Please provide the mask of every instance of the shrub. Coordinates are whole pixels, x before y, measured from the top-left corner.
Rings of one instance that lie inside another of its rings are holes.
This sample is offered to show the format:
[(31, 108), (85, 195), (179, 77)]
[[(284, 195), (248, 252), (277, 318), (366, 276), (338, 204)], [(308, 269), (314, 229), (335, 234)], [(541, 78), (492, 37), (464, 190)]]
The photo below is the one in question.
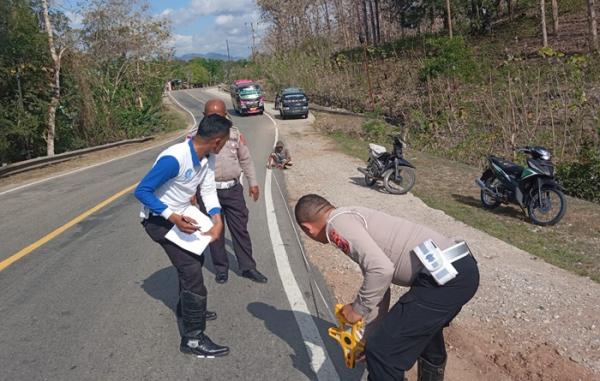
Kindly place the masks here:
[(578, 160), (569, 162), (564, 162), (557, 166), (557, 176), (560, 182), (566, 188), (566, 193), (572, 196), (589, 200), (595, 202), (600, 202), (600, 155), (599, 150), (590, 144), (586, 144), (580, 153)]
[(377, 141), (383, 139), (388, 131), (389, 133), (388, 125), (386, 122), (380, 119), (368, 119), (362, 126), (363, 131), (368, 138), (372, 140)]
[(423, 66), (419, 72), (419, 76), (422, 81), (440, 76), (454, 76), (466, 79), (470, 77), (475, 70), (475, 61), (471, 50), (462, 37), (455, 37), (451, 39), (446, 37), (439, 37), (426, 40), (425, 45), (427, 58), (423, 61)]

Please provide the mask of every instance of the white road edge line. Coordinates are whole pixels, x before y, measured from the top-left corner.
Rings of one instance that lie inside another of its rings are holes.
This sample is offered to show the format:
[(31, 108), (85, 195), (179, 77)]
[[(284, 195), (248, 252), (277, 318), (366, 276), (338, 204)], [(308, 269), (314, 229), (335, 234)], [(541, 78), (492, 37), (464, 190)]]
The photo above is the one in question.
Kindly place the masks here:
[[(192, 112), (181, 104), (176, 98), (172, 96), (171, 92), (169, 92), (168, 95), (178, 106), (190, 114), (192, 118), (193, 122), (193, 127), (196, 127), (197, 123), (197, 121), (195, 117)], [(188, 93), (183, 92), (186, 94)]]
[[(287, 201), (284, 196), (280, 186), (276, 178), (275, 179), (276, 183), (283, 201), (286, 205), (286, 210), (290, 219), (297, 241), (305, 263), (310, 269), (310, 264), (305, 253), (297, 230), (295, 226), (295, 222), (291, 215), (289, 210), (287, 206)], [(336, 322), (336, 319), (317, 282), (315, 280), (314, 285), (317, 290), (322, 301), (326, 307), (329, 316), (332, 322)], [(275, 145), (278, 139), (278, 133), (277, 124), (274, 118), (268, 112), (263, 113), (270, 118), (274, 125), (276, 129)], [(313, 282), (312, 278), (310, 281)]]
[[(311, 266), (303, 247), (298, 231), (295, 225), (295, 222), (291, 214), (289, 209), (286, 204), (286, 210), (294, 231), (296, 239), (305, 263), (306, 267), (311, 271)], [(336, 317), (335, 317), (329, 304), (325, 298), (317, 282), (312, 279), (310, 281), (314, 283), (314, 286), (318, 292), (321, 299), (326, 308), (329, 317), (332, 322), (336, 322)], [(284, 203), (287, 203), (282, 191), (281, 187), (276, 177), (275, 176), (275, 181), (282, 199)]]
[[(328, 381), (340, 379), (335, 368), (326, 353), (325, 346), (301, 291), (294, 277), (280, 232), (274, 207), (271, 191), (272, 172), (267, 168), (265, 183), (265, 200), (268, 228), (272, 244), (277, 267), (285, 292), (308, 351), (312, 368), (315, 373), (318, 380)], [(278, 129), (276, 123), (273, 118), (266, 114), (273, 122), (275, 126), (275, 138), (274, 147), (278, 139)]]

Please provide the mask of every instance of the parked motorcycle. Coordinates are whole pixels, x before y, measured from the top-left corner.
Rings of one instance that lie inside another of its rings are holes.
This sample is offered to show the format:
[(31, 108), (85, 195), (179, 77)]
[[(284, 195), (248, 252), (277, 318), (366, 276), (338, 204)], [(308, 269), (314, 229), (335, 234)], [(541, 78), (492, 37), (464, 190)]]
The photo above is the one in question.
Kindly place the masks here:
[(487, 157), (488, 166), (476, 183), (481, 189), (481, 201), (485, 209), (496, 209), (501, 203), (517, 203), (523, 211), (527, 208), (527, 213), (531, 221), (535, 224), (544, 226), (557, 224), (566, 212), (566, 201), (562, 188), (555, 179), (555, 172), (550, 153), (545, 147), (536, 146), (516, 147), (517, 152), (522, 152), (530, 156), (527, 160), (527, 167), (523, 167), (499, 157), (491, 155)]
[(369, 157), (366, 168), (358, 168), (359, 171), (364, 174), (366, 186), (372, 186), (376, 184), (378, 180), (382, 181), (385, 188), (390, 194), (404, 194), (410, 191), (414, 185), (416, 180), (415, 167), (403, 157), (403, 151), (404, 143), (399, 136), (388, 135), (393, 141), (393, 152), (387, 152), (386, 148), (382, 146), (374, 144), (369, 144)]

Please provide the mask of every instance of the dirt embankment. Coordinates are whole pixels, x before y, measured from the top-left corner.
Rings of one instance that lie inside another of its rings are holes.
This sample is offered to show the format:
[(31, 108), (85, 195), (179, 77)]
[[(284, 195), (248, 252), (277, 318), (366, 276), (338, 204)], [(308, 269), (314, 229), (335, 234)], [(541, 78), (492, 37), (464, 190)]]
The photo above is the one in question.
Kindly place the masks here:
[[(481, 272), (481, 285), (477, 294), (446, 332), (449, 356), (446, 380), (600, 380), (600, 284), (548, 264), (525, 252), (454, 219), (440, 211), (429, 207), (412, 195), (394, 196), (365, 187), (356, 167), (363, 165), (361, 161), (340, 153), (336, 144), (299, 119), (280, 122), (280, 131), (294, 158), (295, 167), (285, 173), (292, 205), (302, 194), (319, 193), (338, 205), (362, 205), (378, 209), (430, 226), (447, 235), (467, 240), (476, 254)], [(362, 277), (355, 264), (332, 248), (303, 239), (311, 261), (321, 270), (339, 302), (351, 302)], [(393, 300), (405, 291), (399, 287), (393, 287)]]

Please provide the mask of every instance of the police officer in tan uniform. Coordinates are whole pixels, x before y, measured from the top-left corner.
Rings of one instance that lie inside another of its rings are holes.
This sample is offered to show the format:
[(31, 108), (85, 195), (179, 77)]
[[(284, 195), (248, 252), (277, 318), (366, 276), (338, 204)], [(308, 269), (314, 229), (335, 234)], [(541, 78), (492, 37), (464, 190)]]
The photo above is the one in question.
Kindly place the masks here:
[[(351, 323), (364, 319), (368, 325), (365, 334), (365, 353), (370, 381), (404, 381), (404, 373), (418, 361), (418, 381), (442, 381), (447, 357), (443, 334), (443, 330), (475, 294), (479, 283), (479, 274), (476, 262), (465, 242), (454, 241), (433, 230), (401, 218), (363, 207), (335, 207), (322, 197), (314, 194), (303, 196), (297, 203), (295, 209), (296, 218), (303, 231), (315, 241), (333, 244), (359, 265), (364, 278), (354, 302), (343, 307), (342, 314)], [(391, 284), (411, 287), (388, 312)]]
[[(249, 185), (249, 195), (256, 202), (259, 197), (259, 190), (256, 178), (255, 170), (246, 141), (242, 133), (237, 128), (231, 127), (229, 140), (216, 157), (215, 177), (218, 197), (222, 210), (222, 215), (230, 231), (233, 243), (233, 248), (237, 259), (240, 272), (242, 276), (259, 283), (267, 283), (267, 278), (256, 269), (256, 263), (252, 254), (252, 245), (249, 233), (247, 229), (248, 219), (248, 212), (243, 193), (244, 189), (240, 181), (242, 171)], [(224, 230), (219, 239), (210, 244), (211, 257), (216, 271), (215, 279), (217, 283), (225, 283), (228, 279), (229, 262), (225, 247)], [(213, 99), (206, 102), (204, 112), (205, 116), (216, 114), (227, 117), (225, 102), (217, 99)], [(198, 193), (197, 198), (200, 207), (203, 211), (202, 199)]]

